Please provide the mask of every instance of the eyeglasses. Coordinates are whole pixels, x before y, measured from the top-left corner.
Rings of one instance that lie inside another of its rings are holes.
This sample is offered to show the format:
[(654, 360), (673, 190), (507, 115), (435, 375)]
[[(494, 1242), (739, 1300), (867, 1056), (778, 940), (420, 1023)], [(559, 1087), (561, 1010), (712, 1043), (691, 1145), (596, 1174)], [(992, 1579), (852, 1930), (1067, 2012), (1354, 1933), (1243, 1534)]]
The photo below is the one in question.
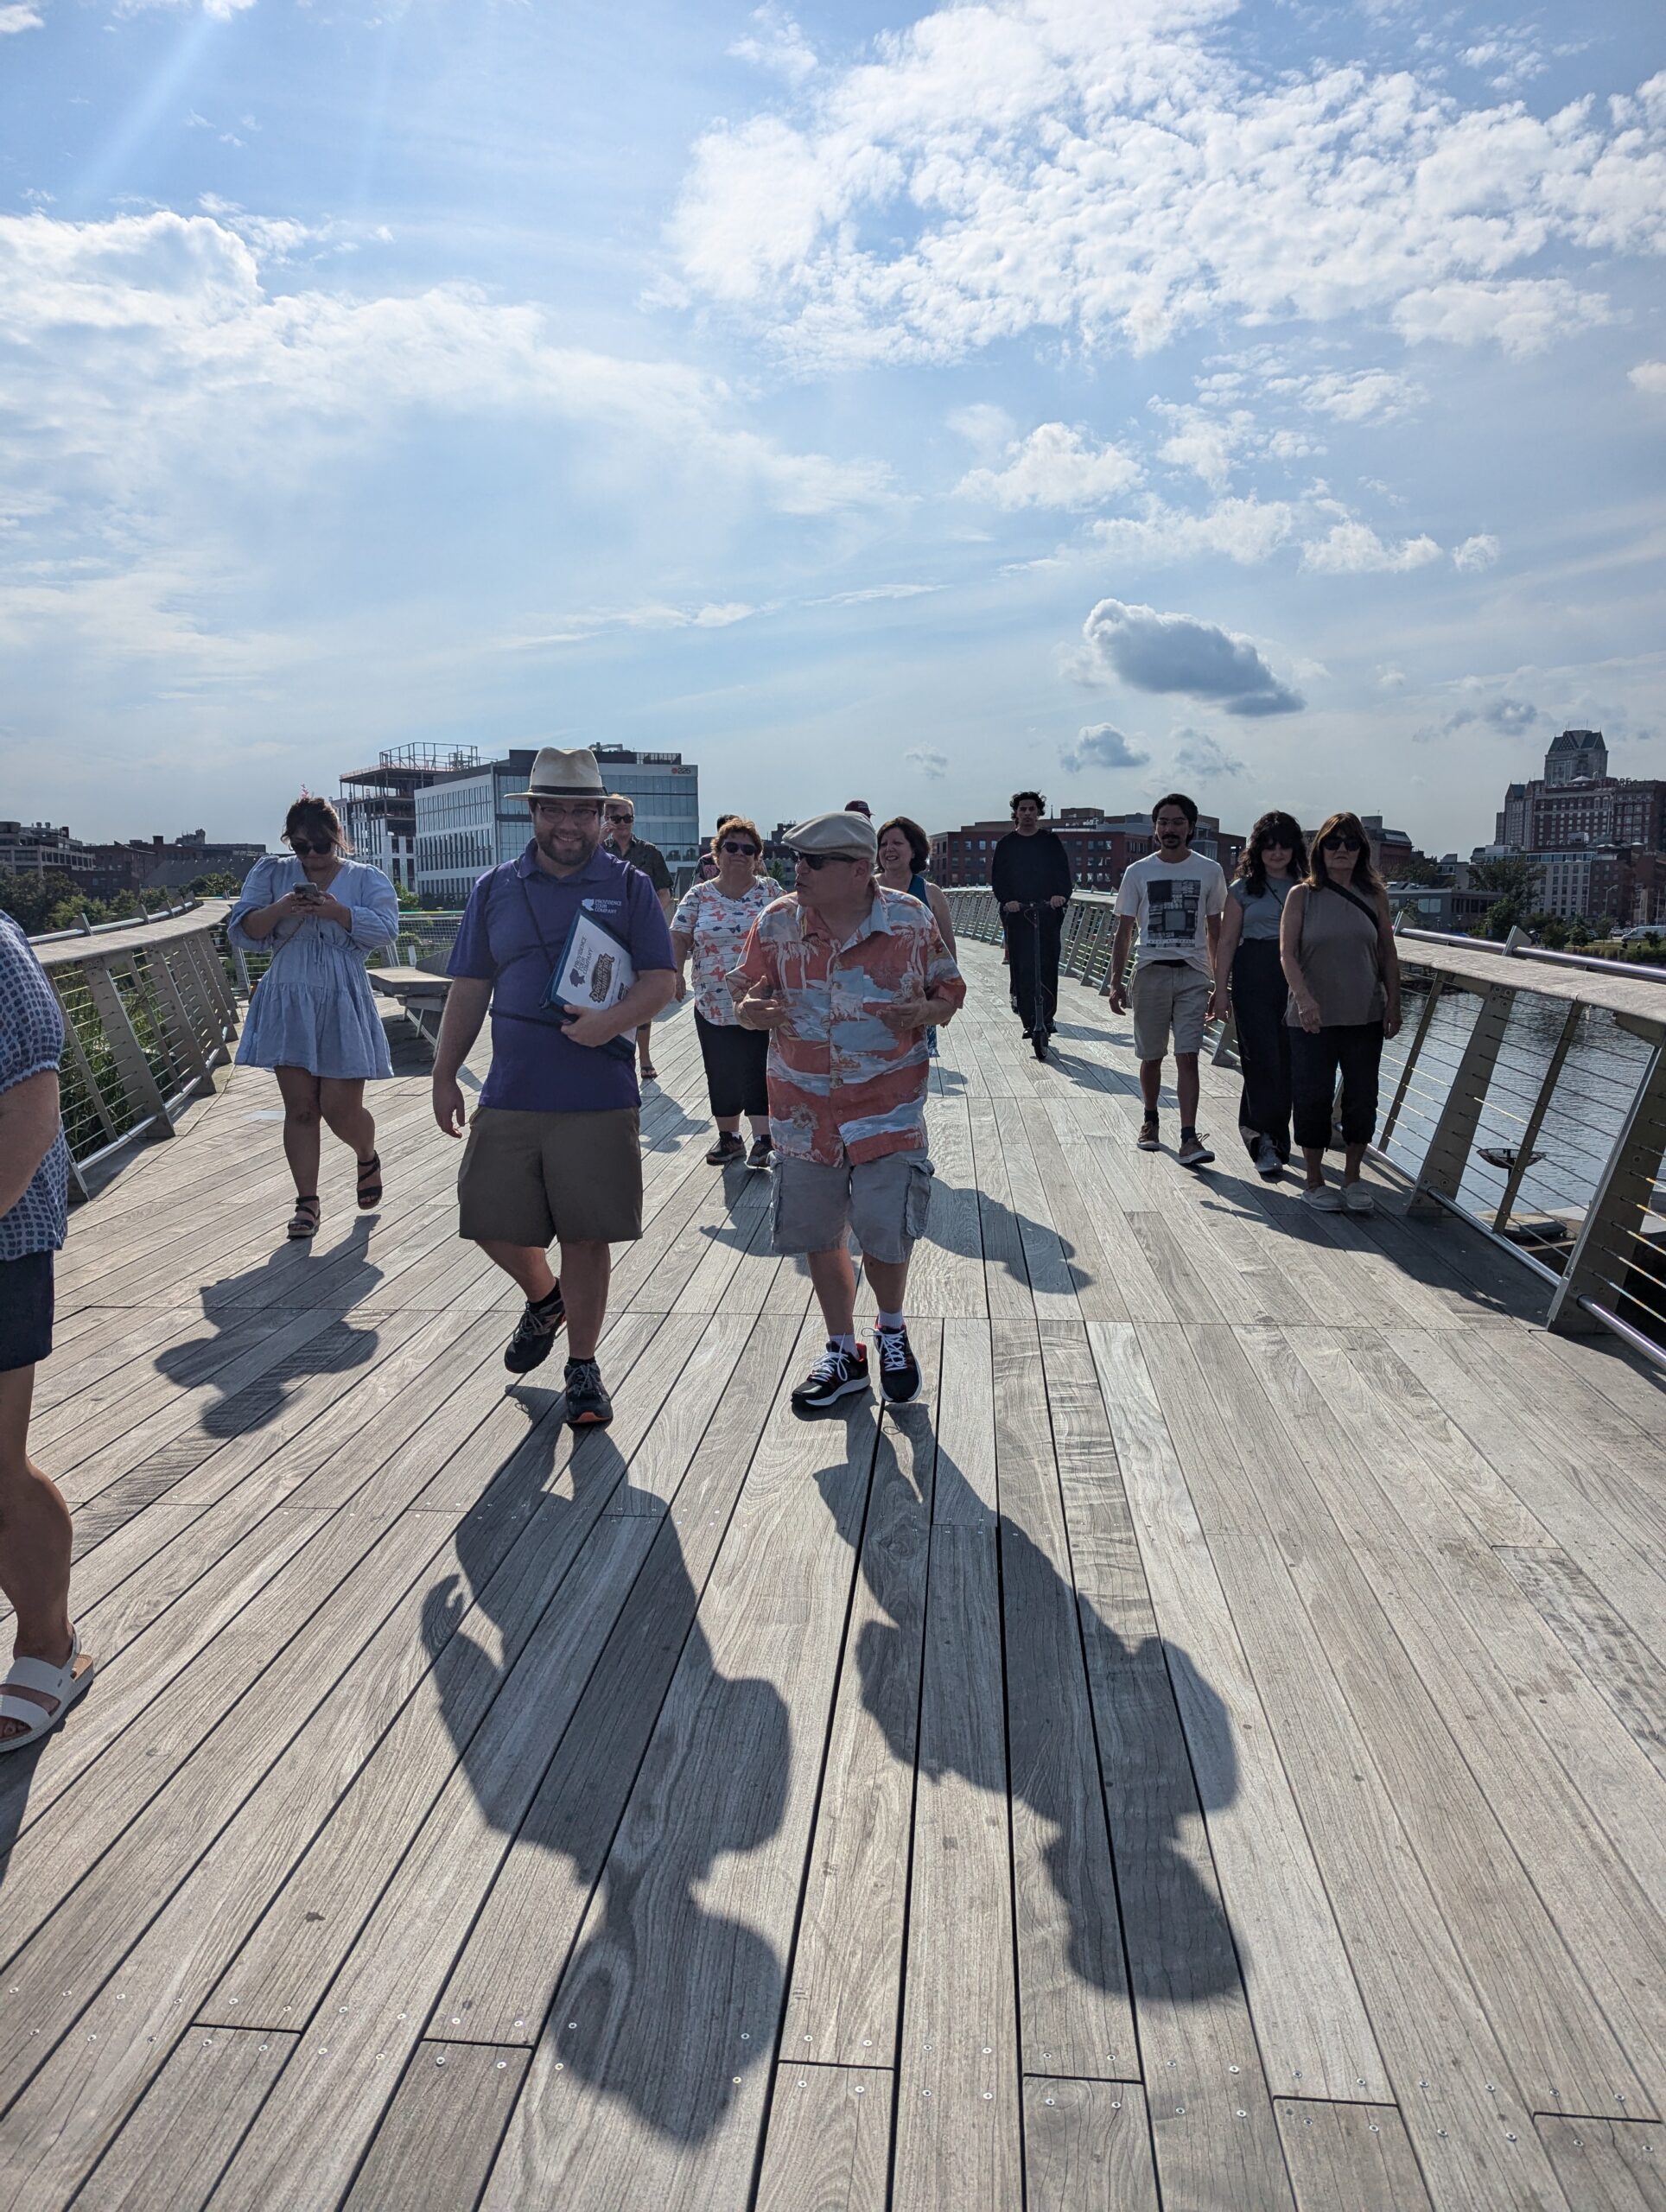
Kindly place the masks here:
[(796, 855), (798, 864), (817, 873), (831, 862), (841, 862), (854, 865), (868, 865), (864, 856), (847, 854), (800, 852)]
[(1350, 832), (1338, 831), (1331, 834), (1322, 840), (1321, 849), (1329, 852), (1348, 851), (1356, 853), (1362, 849), (1364, 841)]
[(299, 857), (314, 856), (327, 856), (336, 849), (334, 840), (317, 842), (304, 839), (292, 837), (289, 842), (293, 853)]
[(724, 840), (719, 849), (727, 854), (755, 857), (759, 850), (758, 847), (750, 843), (731, 840)]
[(633, 813), (609, 810), (606, 818), (611, 822), (629, 823), (633, 822)]
[(570, 806), (539, 798), (531, 803), (533, 817), (557, 822), (579, 822), (595, 820), (598, 811), (594, 803), (581, 803)]

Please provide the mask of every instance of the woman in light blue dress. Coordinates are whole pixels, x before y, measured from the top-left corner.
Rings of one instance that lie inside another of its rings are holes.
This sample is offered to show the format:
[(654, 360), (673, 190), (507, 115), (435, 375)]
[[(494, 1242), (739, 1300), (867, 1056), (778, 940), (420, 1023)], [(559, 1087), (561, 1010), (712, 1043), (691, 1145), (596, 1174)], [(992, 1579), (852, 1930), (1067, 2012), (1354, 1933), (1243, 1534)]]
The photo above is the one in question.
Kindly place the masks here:
[(364, 1103), (363, 1084), (393, 1073), (384, 1029), (366, 970), (367, 956), (397, 938), (398, 907), (395, 887), (380, 870), (350, 859), (336, 810), (325, 799), (305, 796), (289, 808), (283, 836), (293, 856), (266, 855), (251, 870), (227, 924), (230, 940), (247, 951), (272, 951), (271, 963), (254, 989), (236, 1057), (238, 1064), (275, 1070), (284, 1106), (283, 1144), (298, 1194), (288, 1237), (299, 1242), (316, 1235), (322, 1213), (318, 1192), (321, 1118), (354, 1153), (358, 1164), (357, 1203), (365, 1211), (381, 1203), (383, 1182), (372, 1118)]

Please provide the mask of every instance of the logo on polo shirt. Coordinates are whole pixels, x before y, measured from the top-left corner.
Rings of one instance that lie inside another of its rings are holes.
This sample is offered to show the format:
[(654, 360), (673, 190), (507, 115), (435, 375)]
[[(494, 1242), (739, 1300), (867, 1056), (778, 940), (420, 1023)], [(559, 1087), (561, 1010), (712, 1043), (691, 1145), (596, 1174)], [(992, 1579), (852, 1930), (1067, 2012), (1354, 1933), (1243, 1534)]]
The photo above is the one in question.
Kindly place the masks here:
[(623, 904), (621, 900), (597, 898), (586, 898), (580, 901), (582, 908), (601, 917), (618, 917), (623, 911)]

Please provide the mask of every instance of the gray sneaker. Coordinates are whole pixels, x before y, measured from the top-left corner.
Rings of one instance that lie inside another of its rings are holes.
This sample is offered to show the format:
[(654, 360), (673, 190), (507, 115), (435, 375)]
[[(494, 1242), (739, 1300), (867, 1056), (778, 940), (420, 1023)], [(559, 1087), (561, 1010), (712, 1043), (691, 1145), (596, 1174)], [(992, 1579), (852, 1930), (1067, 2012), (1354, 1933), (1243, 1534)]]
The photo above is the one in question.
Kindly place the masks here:
[(1371, 1192), (1359, 1180), (1343, 1184), (1340, 1193), (1341, 1210), (1352, 1214), (1367, 1215), (1374, 1212), (1375, 1202)]
[(1338, 1211), (1342, 1210), (1342, 1201), (1336, 1189), (1327, 1184), (1321, 1184), (1317, 1185), (1304, 1187), (1300, 1194), (1300, 1202), (1318, 1211)]
[(1265, 1180), (1275, 1180), (1281, 1174), (1284, 1163), (1275, 1141), (1271, 1137), (1263, 1135), (1258, 1138), (1254, 1156), (1256, 1171)]

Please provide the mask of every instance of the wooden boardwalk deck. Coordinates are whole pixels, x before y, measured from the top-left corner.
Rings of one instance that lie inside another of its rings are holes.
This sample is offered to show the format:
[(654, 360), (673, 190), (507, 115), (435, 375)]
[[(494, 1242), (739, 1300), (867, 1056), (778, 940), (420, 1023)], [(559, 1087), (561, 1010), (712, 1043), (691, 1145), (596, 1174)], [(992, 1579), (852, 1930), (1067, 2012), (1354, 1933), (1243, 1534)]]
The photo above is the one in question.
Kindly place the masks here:
[(20, 2208), (684, 2212), (1619, 2212), (1666, 2204), (1666, 1605), (1662, 1395), (1610, 1344), (1550, 1340), (1527, 1322), (1531, 1283), (1453, 1220), (1313, 1218), (1244, 1170), (1226, 1080), (1208, 1077), (1219, 1165), (1198, 1177), (1132, 1148), (1137, 1103), (1125, 1023), (1068, 982), (1056, 1066), (1021, 1052), (992, 952), (969, 948), (969, 1011), (945, 1033), (932, 1109), (939, 1189), (911, 1302), (929, 1387), (913, 1409), (795, 1421), (782, 1388), (816, 1341), (803, 1274), (769, 1254), (766, 1179), (706, 1167), (704, 1096), (686, 1014), (662, 1026), (662, 1084), (646, 1109), (648, 1229), (620, 1264), (605, 1363), (619, 1418), (575, 1446), (547, 1380), (508, 1390), (499, 1358), (515, 1298), (455, 1232), (455, 1151), (431, 1125), (417, 1048), (378, 1100), (390, 1192), (373, 1221), (353, 1217), (344, 1155), (327, 1155), (325, 1232), (310, 1255), (277, 1243), (288, 1207), (272, 1085), (244, 1072), (74, 1218), (35, 1441), (77, 1510), (77, 1609), (103, 1675), (41, 1753), (0, 1763), (0, 2205)]

